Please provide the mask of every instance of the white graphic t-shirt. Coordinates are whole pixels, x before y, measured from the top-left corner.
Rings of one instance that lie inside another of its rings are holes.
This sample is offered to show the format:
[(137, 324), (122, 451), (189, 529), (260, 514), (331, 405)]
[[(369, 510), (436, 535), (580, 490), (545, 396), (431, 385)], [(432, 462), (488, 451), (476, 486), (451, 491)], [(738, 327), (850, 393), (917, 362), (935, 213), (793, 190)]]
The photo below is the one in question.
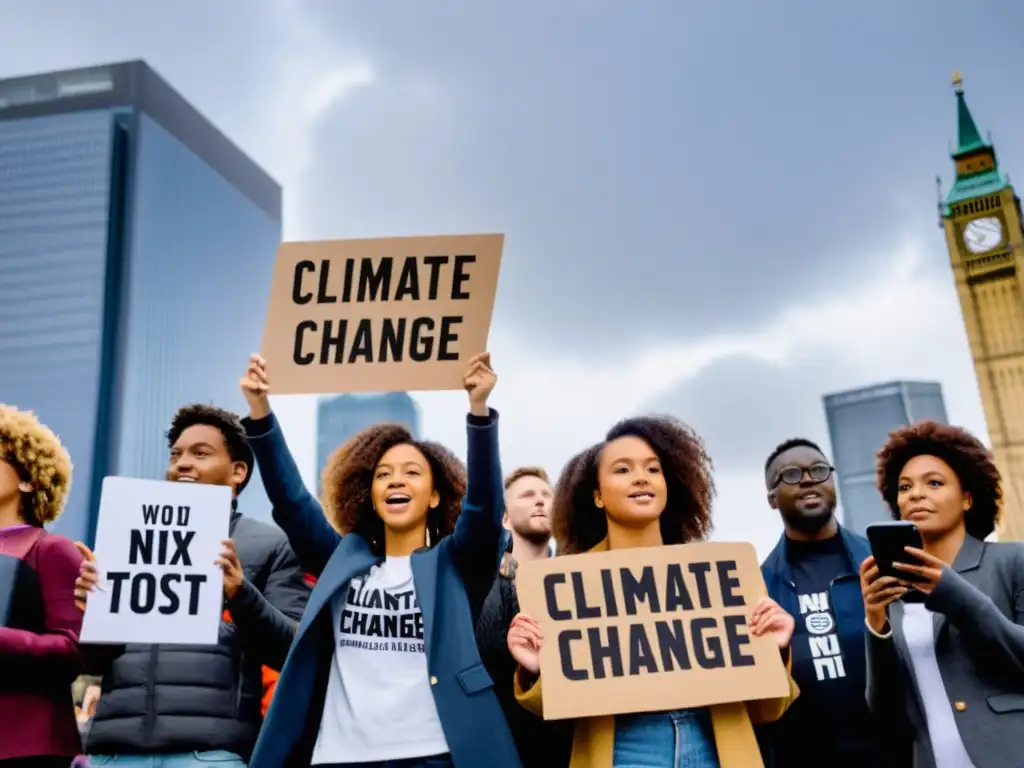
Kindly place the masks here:
[(311, 764), (369, 762), (428, 756), (449, 752), (430, 686), (424, 643), (423, 619), (416, 596), (409, 557), (388, 557), (382, 565), (372, 567), (364, 578), (352, 580), (346, 592), (335, 597), (332, 606), (335, 655), (330, 670), (324, 709)]

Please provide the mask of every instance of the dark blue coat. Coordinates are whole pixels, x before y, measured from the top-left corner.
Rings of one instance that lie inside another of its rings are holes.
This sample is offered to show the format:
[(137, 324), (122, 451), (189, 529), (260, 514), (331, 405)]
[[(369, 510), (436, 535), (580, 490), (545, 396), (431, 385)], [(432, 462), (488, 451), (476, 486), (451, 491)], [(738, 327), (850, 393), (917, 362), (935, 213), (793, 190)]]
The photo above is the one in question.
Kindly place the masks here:
[[(866, 680), (865, 616), (859, 576), (860, 565), (871, 554), (870, 545), (866, 539), (839, 525), (839, 534), (852, 567), (852, 572), (833, 579), (829, 587), (829, 599), (836, 621), (836, 628), (848, 676), (856, 687), (865, 687)], [(762, 565), (762, 572), (769, 596), (794, 617), (801, 617), (794, 580), (786, 553), (787, 540), (784, 534)], [(895, 767), (904, 768), (910, 765), (905, 734), (889, 733), (882, 723), (875, 723), (879, 729), (878, 746), (879, 758), (875, 765), (879, 768)], [(759, 727), (757, 733), (767, 768), (787, 768), (783, 765), (776, 765), (771, 745), (777, 738), (785, 738), (786, 714), (779, 722)]]
[[(841, 648), (845, 659), (865, 659), (864, 635), (865, 631), (863, 599), (860, 587), (859, 572), (860, 565), (871, 553), (870, 546), (866, 539), (840, 526), (839, 533), (853, 569), (852, 573), (838, 577), (830, 584), (829, 599), (836, 621)], [(795, 585), (786, 554), (786, 538), (784, 534), (762, 565), (762, 572), (769, 596), (794, 617), (799, 617), (800, 613)]]
[[(498, 446), (498, 414), (492, 410), (488, 418), (468, 417), (468, 490), (454, 532), (430, 548), (413, 553), (410, 564), (424, 621), (424, 636), (430, 681), (445, 736), (456, 768), (522, 768), (490, 678), (480, 659), (475, 640), (474, 621), (497, 573), (498, 552), (504, 508), (502, 475)], [(365, 540), (356, 534), (342, 536), (327, 522), (321, 507), (305, 487), (273, 414), (262, 420), (244, 420), (265, 488), (274, 508), (274, 519), (286, 533), (303, 567), (318, 578), (279, 679), (269, 711), (249, 764), (250, 768), (278, 768), (282, 766), (308, 766), (319, 728), (334, 644), (330, 601), (355, 577), (363, 575), (380, 560)]]

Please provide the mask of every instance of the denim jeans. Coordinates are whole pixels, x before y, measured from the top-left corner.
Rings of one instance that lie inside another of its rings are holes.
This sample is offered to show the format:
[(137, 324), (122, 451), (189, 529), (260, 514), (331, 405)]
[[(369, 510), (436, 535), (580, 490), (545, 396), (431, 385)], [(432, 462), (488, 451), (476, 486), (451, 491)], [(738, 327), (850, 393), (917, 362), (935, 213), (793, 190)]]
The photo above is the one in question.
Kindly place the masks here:
[(124, 755), (88, 755), (88, 768), (158, 768), (245, 768), (246, 764), (238, 755), (224, 750), (214, 750), (173, 754), (145, 755), (128, 754)]
[[(432, 756), (357, 763), (347, 763), (338, 768), (455, 768), (449, 753)], [(326, 765), (313, 768), (328, 768)]]
[(616, 716), (613, 768), (720, 768), (709, 714), (707, 708), (700, 708)]

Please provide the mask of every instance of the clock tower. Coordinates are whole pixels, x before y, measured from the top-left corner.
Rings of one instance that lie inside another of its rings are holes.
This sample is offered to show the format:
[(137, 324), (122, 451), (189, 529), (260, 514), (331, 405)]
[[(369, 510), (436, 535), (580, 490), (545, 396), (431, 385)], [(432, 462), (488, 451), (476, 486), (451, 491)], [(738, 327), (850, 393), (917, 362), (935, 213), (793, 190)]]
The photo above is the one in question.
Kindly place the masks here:
[(955, 166), (955, 182), (940, 207), (957, 292), (960, 301), (992, 447), (1003, 479), (1003, 508), (997, 535), (1002, 540), (1024, 540), (1024, 273), (1024, 238), (1020, 202), (1006, 176), (1000, 171), (994, 146), (982, 139), (964, 98), (962, 77), (953, 74), (958, 116), (957, 146), (952, 156)]

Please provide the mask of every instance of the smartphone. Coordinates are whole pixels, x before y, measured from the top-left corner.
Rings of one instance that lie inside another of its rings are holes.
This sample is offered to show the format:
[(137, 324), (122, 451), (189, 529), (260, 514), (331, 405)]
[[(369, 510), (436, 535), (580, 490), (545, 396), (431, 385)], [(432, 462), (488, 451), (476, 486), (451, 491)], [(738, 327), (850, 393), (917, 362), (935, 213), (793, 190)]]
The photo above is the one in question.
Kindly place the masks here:
[(905, 552), (905, 547), (923, 548), (923, 543), (921, 535), (915, 524), (909, 521), (893, 521), (871, 524), (867, 528), (866, 532), (875, 561), (882, 576), (894, 576), (907, 581), (922, 581), (923, 577), (893, 568), (893, 562), (901, 562), (907, 564), (921, 564), (918, 559)]

